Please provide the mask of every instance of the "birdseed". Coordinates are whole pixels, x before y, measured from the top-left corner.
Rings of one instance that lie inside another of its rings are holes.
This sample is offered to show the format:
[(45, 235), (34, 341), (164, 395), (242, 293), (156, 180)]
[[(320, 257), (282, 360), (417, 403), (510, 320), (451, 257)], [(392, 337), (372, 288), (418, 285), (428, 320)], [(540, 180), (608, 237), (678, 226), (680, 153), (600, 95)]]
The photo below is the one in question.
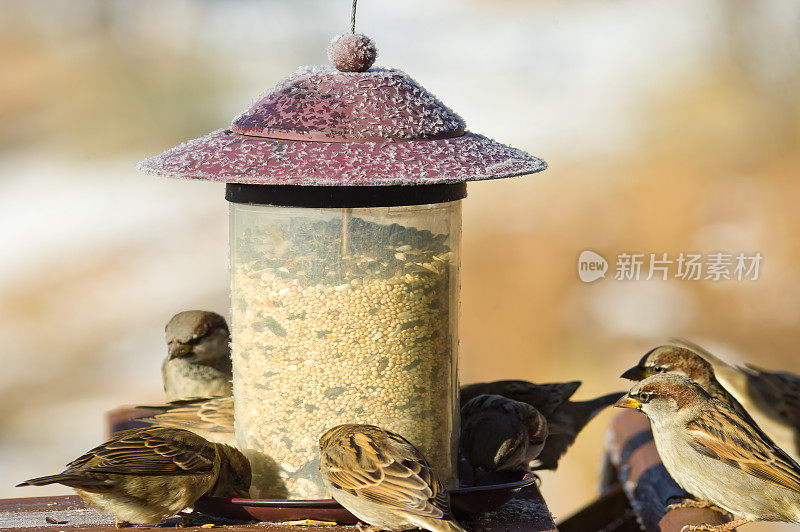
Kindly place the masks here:
[(300, 216), (242, 218), (238, 225), (236, 209), (265, 208), (233, 205), (232, 266), (232, 325), (236, 439), (253, 464), (253, 497), (314, 499), (328, 496), (318, 469), (318, 438), (330, 427), (344, 423), (370, 423), (399, 433), (420, 449), (445, 483), (456, 487), (455, 463), (458, 422), (456, 411), (456, 380), (458, 260), (447, 235), (394, 224), (375, 223), (353, 215), (346, 221), (346, 249), (343, 253), (341, 213), (328, 220)]

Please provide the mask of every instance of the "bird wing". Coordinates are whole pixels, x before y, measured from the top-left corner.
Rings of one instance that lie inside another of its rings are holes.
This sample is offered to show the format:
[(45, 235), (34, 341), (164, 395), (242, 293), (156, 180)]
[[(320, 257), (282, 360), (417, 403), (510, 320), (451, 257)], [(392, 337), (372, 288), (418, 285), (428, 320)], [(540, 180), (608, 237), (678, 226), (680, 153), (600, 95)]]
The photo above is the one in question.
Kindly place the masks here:
[(69, 472), (85, 472), (148, 475), (176, 475), (208, 473), (213, 470), (216, 453), (215, 447), (204, 439), (187, 431), (156, 427), (141, 429), (134, 429), (121, 432), (108, 441), (66, 465)]
[(768, 405), (770, 411), (786, 423), (794, 427), (800, 427), (800, 377), (789, 373), (768, 371), (746, 363), (744, 370), (747, 374), (748, 387), (754, 390), (756, 395), (760, 397), (764, 405)]
[(547, 417), (559, 406), (570, 398), (581, 385), (581, 381), (573, 381), (561, 383), (553, 383), (537, 384), (520, 380), (507, 380), (484, 383), (478, 383), (465, 386), (460, 389), (462, 407), (473, 398), (479, 395), (488, 394), (501, 395), (505, 397), (529, 404), (534, 407)]
[(143, 418), (143, 421), (147, 421), (162, 427), (200, 429), (210, 432), (218, 432), (233, 433), (234, 429), (233, 398), (229, 397), (220, 398), (176, 401), (164, 406), (165, 411), (148, 418)]
[(209, 397), (188, 397), (186, 398), (178, 399), (167, 402), (165, 404), (153, 405), (136, 405), (135, 408), (146, 409), (153, 409), (161, 411), (166, 411), (177, 407), (198, 404), (206, 401), (210, 399)]
[(563, 404), (550, 416), (548, 420), (551, 424), (551, 432), (564, 432), (577, 434), (596, 416), (604, 409), (612, 405), (627, 393), (624, 392), (616, 392), (584, 401), (568, 401)]
[(795, 462), (755, 425), (741, 417), (735, 410), (724, 403), (713, 399), (710, 408), (706, 409), (696, 418), (686, 425), (692, 447), (703, 455), (719, 460), (746, 473), (790, 490), (800, 492), (800, 466)]
[(321, 458), (321, 468), (334, 487), (359, 497), (391, 508), (423, 517), (437, 518), (450, 517), (449, 498), (446, 490), (436, 477), (431, 467), (417, 449), (405, 439), (397, 435), (382, 432), (359, 432), (349, 436), (349, 441), (323, 451)]

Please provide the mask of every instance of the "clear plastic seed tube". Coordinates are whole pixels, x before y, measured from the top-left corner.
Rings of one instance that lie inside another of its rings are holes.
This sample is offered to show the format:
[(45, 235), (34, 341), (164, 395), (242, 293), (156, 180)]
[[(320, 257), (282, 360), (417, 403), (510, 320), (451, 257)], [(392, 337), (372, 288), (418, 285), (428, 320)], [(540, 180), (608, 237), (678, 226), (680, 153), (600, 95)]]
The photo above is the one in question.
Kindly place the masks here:
[(253, 497), (311, 499), (328, 497), (318, 470), (318, 438), (330, 427), (343, 423), (369, 423), (397, 432), (409, 440), (426, 456), (444, 482), (454, 488), (457, 482), (455, 462), (458, 433), (457, 396), (458, 307), (461, 216), (460, 200), (432, 205), (349, 209), (323, 209), (231, 204), (232, 351), (234, 375), (235, 426), (238, 444), (251, 460), (254, 475), (252, 493)]

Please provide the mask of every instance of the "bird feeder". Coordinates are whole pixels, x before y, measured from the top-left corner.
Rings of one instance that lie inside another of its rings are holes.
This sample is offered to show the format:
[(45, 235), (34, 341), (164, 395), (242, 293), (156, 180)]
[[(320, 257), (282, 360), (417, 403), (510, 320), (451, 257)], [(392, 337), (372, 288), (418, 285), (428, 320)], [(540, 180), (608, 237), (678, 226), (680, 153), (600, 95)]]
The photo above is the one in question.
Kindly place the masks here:
[(231, 326), (236, 439), (254, 467), (252, 496), (309, 499), (326, 496), (318, 469), (318, 437), (329, 428), (340, 423), (371, 423), (402, 434), (423, 452), (448, 486), (457, 487), (456, 455), (459, 430), (457, 383), (461, 224), (461, 201), (466, 195), (466, 181), (503, 178), (542, 171), (547, 165), (536, 157), (466, 130), (464, 121), (408, 75), (396, 69), (370, 68), (376, 52), (372, 41), (362, 35), (347, 34), (332, 41), (328, 54), (335, 67), (303, 67), (270, 90), (224, 129), (190, 141), (139, 163), (140, 170), (162, 176), (225, 182), (230, 209)]

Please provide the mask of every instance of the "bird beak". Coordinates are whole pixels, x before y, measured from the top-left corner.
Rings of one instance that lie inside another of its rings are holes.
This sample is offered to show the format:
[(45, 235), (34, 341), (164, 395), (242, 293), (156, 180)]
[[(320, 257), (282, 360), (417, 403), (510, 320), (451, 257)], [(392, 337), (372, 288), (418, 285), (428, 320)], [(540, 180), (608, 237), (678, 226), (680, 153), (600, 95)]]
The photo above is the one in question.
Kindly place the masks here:
[(176, 342), (169, 346), (169, 359), (181, 358), (186, 356), (192, 352), (192, 347), (193, 346)]
[(634, 366), (623, 373), (620, 377), (626, 379), (634, 381), (639, 381), (653, 375), (645, 369), (639, 366)]
[(622, 408), (639, 409), (643, 404), (627, 395), (619, 399), (614, 405), (615, 407)]

